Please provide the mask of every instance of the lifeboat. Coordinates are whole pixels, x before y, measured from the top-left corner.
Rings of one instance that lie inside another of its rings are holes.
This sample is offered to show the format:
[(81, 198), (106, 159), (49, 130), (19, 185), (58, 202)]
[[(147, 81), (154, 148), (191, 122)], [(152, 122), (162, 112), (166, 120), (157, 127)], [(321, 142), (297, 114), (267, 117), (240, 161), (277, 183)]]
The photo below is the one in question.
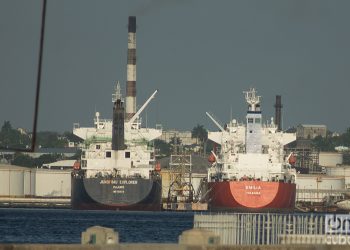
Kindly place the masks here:
[(290, 165), (295, 165), (296, 161), (297, 160), (295, 155), (292, 153), (289, 158), (288, 161)]
[(212, 152), (208, 158), (208, 160), (210, 163), (214, 163), (216, 160), (215, 156), (214, 156)]
[(80, 161), (75, 161), (73, 165), (73, 169), (76, 170), (80, 170), (81, 168)]
[(157, 162), (155, 166), (155, 171), (160, 172), (161, 170), (161, 166), (159, 162)]

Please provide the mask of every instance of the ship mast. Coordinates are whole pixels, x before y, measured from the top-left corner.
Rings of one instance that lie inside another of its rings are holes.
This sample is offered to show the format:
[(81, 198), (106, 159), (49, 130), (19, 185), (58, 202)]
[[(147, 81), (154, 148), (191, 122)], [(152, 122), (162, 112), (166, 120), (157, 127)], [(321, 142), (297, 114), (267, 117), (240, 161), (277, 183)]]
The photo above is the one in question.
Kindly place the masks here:
[(249, 110), (250, 111), (257, 111), (255, 110), (259, 107), (257, 106), (260, 102), (260, 100), (261, 96), (258, 96), (257, 97), (255, 88), (250, 88), (248, 91), (244, 91), (245, 97), (248, 104), (250, 105)]

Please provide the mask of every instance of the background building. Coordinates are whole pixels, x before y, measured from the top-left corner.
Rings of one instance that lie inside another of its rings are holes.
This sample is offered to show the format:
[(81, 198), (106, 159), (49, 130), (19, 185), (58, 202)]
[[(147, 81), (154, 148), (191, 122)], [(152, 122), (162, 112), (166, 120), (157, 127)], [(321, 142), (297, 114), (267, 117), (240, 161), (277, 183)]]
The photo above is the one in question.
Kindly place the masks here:
[(297, 126), (297, 128), (296, 135), (297, 139), (313, 139), (318, 136), (320, 136), (324, 138), (327, 134), (327, 129), (326, 125), (315, 125), (301, 124)]
[(172, 138), (176, 137), (180, 139), (182, 143), (182, 145), (190, 145), (195, 144), (197, 143), (196, 138), (192, 138), (192, 132), (190, 131), (184, 131), (170, 130), (166, 130), (168, 131), (163, 130), (161, 137), (159, 139), (164, 141), (168, 143), (170, 142)]

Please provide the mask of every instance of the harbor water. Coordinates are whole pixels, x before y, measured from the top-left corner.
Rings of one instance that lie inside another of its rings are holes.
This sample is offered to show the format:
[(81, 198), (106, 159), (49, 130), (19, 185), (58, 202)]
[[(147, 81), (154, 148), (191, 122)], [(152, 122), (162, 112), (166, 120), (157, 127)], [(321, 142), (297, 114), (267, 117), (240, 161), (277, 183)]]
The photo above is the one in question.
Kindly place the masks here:
[(177, 243), (179, 235), (185, 230), (193, 228), (193, 213), (155, 212), (133, 212), (111, 211), (78, 211), (66, 209), (32, 209), (4, 208), (0, 210), (0, 243), (44, 243), (48, 244), (55, 243), (65, 243), (69, 244), (80, 243), (81, 239), (81, 233), (89, 227), (97, 225), (112, 228), (119, 232), (119, 238), (121, 243), (137, 243), (141, 242), (158, 243)]

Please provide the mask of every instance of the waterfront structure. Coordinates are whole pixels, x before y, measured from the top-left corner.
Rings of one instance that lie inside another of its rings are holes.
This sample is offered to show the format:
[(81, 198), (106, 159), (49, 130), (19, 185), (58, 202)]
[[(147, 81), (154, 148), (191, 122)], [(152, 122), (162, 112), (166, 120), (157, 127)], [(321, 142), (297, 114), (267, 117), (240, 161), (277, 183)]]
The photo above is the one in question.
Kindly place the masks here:
[(21, 167), (12, 165), (0, 165), (0, 197), (16, 197), (20, 198), (31, 197), (42, 197), (47, 198), (70, 197), (71, 182), (70, 184), (71, 169), (67, 170), (34, 168)]
[(161, 137), (159, 139), (164, 141), (168, 143), (171, 142), (172, 138), (176, 138), (175, 137), (180, 139), (182, 145), (192, 145), (197, 143), (196, 138), (192, 138), (192, 133), (191, 131), (187, 131), (169, 130), (163, 130)]
[(297, 139), (313, 139), (318, 136), (325, 138), (327, 134), (327, 126), (325, 125), (321, 125), (303, 124), (299, 124), (297, 127), (296, 133)]
[(315, 236), (322, 235), (326, 238), (325, 229), (325, 214), (294, 214), (272, 213), (237, 213), (229, 214), (194, 214), (194, 228), (208, 230), (220, 236), (220, 243), (223, 245), (279, 245), (286, 235), (304, 235)]

